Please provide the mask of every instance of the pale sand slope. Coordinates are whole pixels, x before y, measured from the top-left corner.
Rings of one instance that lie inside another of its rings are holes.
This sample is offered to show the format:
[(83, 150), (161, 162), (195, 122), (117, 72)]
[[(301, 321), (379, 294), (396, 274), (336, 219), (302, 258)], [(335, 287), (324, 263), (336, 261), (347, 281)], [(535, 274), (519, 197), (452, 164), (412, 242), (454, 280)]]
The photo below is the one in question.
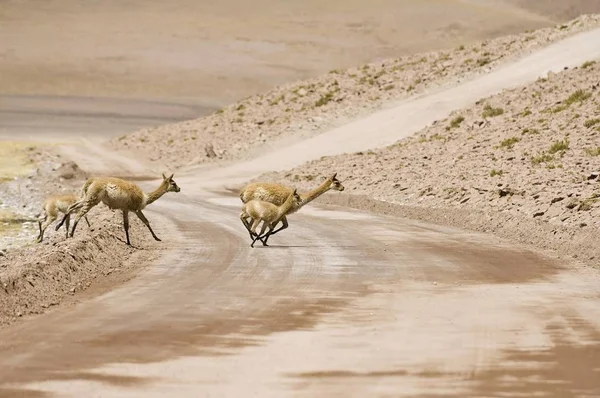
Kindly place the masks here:
[[(335, 70), (324, 76), (306, 81), (301, 81), (281, 86), (263, 94), (259, 94), (233, 104), (212, 115), (200, 119), (147, 129), (113, 139), (113, 148), (133, 150), (141, 157), (172, 168), (197, 163), (209, 163), (255, 157), (260, 154), (306, 139), (365, 116), (386, 107), (393, 107), (399, 101), (433, 91), (441, 87), (448, 87), (470, 78), (487, 73), (502, 64), (568, 36), (600, 25), (598, 16), (586, 16), (565, 24), (528, 33), (503, 37), (453, 49), (384, 60), (348, 70)], [(205, 149), (208, 144), (213, 146), (216, 156), (208, 157)]]
[[(268, 174), (257, 179), (281, 181), (308, 189), (316, 184), (315, 178), (337, 171), (349, 193), (410, 207), (396, 209), (396, 213), (458, 226), (493, 232), (565, 254), (581, 257), (600, 267), (597, 235), (600, 229), (600, 69), (599, 63), (587, 62), (581, 67), (548, 76), (534, 83), (480, 100), (477, 105), (456, 111), (419, 132), (388, 147), (318, 159), (285, 172)], [(427, 110), (415, 102), (402, 107), (407, 116), (393, 117), (391, 112), (373, 117), (366, 123), (356, 124), (329, 134), (330, 143), (343, 132), (354, 150), (389, 143), (387, 132), (398, 131), (404, 117), (413, 117)], [(354, 206), (377, 209), (378, 205), (370, 201), (357, 200)], [(438, 108), (446, 109), (441, 95), (428, 100)], [(302, 151), (296, 147), (287, 152), (287, 156)], [(344, 199), (336, 196), (331, 203), (341, 203)], [(371, 128), (380, 127), (379, 134), (369, 130), (368, 122)], [(590, 57), (600, 58), (600, 53), (597, 49)], [(357, 136), (362, 133), (369, 137), (369, 142)], [(331, 146), (331, 154), (339, 149)], [(414, 123), (407, 128), (417, 128)]]

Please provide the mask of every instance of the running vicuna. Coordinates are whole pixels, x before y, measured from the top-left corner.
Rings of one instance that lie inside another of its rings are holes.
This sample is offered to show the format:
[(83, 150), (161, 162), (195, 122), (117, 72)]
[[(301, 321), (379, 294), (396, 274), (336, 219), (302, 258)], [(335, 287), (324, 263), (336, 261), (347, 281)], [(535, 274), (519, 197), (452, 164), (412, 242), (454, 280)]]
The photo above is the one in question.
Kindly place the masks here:
[(173, 178), (173, 173), (169, 178), (162, 174), (163, 180), (157, 189), (149, 193), (142, 192), (142, 189), (133, 183), (122, 179), (110, 177), (100, 177), (92, 178), (87, 180), (82, 191), (82, 198), (68, 208), (68, 212), (71, 213), (76, 210), (79, 210), (75, 219), (70, 236), (73, 237), (75, 230), (80, 219), (93, 207), (102, 202), (111, 209), (117, 209), (122, 211), (123, 215), (123, 224), (126, 236), (127, 244), (131, 246), (129, 236), (129, 220), (128, 216), (129, 212), (134, 212), (138, 217), (147, 227), (155, 240), (160, 241), (152, 229), (149, 222), (142, 212), (147, 206), (160, 198), (167, 192), (181, 192)]
[[(267, 240), (269, 235), (281, 218), (294, 206), (300, 205), (302, 199), (297, 193), (295, 188), (282, 204), (278, 206), (268, 202), (256, 199), (249, 201), (242, 206), (242, 211), (240, 215), (240, 219), (250, 234), (251, 238), (255, 235), (251, 244), (252, 248), (256, 240), (260, 238), (264, 246), (268, 246), (266, 242), (261, 239), (267, 228), (269, 229), (266, 234)], [(260, 233), (256, 234), (256, 229), (261, 221), (263, 224)], [(248, 217), (252, 220), (252, 225), (247, 221)]]
[[(278, 206), (282, 204), (294, 189), (277, 183), (256, 182), (248, 184), (241, 192), (239, 196), (243, 203), (246, 203), (253, 199), (257, 199), (271, 203)], [(287, 215), (295, 213), (301, 208), (326, 192), (330, 190), (343, 191), (344, 187), (336, 177), (337, 173), (334, 173), (331, 177), (327, 178), (321, 185), (308, 193), (300, 194), (301, 200), (299, 204), (293, 204), (291, 209), (281, 218), (282, 226), (278, 229), (268, 234), (264, 244), (265, 244), (269, 237), (287, 228), (288, 228)]]

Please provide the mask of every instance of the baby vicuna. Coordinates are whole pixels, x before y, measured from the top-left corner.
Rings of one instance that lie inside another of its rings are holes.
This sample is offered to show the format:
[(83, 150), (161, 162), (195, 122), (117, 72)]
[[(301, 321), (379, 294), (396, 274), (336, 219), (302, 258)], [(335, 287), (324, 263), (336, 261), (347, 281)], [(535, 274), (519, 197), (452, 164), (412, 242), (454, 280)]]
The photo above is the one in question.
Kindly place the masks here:
[[(273, 204), (265, 201), (255, 199), (249, 201), (242, 206), (242, 211), (240, 215), (240, 219), (249, 232), (251, 236), (255, 235), (251, 244), (252, 248), (256, 240), (264, 238), (265, 235), (267, 236), (272, 232), (275, 226), (279, 221), (294, 205), (298, 207), (302, 200), (295, 190), (287, 197), (284, 203), (279, 206)], [(261, 221), (263, 222), (260, 233), (256, 235), (256, 230)], [(247, 217), (251, 219), (252, 225), (247, 221)], [(268, 226), (267, 234), (263, 235)], [(268, 246), (264, 240), (263, 246)]]
[[(56, 195), (48, 197), (44, 202), (42, 206), (42, 215), (38, 221), (39, 231), (37, 239), (38, 242), (42, 242), (45, 231), (50, 224), (56, 220), (59, 212), (65, 214), (64, 218), (55, 228), (57, 232), (66, 220), (66, 234), (68, 238), (70, 218), (70, 214), (67, 213), (69, 206), (76, 202), (78, 198), (75, 194), (65, 194), (63, 195)], [(90, 224), (86, 214), (85, 219), (89, 228)]]
[(131, 245), (129, 237), (129, 221), (128, 214), (130, 211), (135, 213), (138, 217), (147, 227), (155, 240), (160, 241), (151, 228), (149, 222), (142, 211), (146, 206), (154, 202), (163, 196), (166, 192), (181, 192), (173, 178), (173, 173), (170, 177), (166, 177), (163, 173), (163, 181), (157, 189), (149, 193), (142, 192), (142, 189), (133, 183), (122, 179), (110, 177), (103, 177), (88, 179), (85, 184), (86, 189), (81, 190), (85, 193), (81, 199), (69, 207), (68, 212), (71, 213), (79, 208), (70, 236), (73, 237), (78, 221), (93, 207), (102, 202), (111, 209), (117, 209), (122, 210), (123, 216), (123, 224), (126, 235), (127, 245)]

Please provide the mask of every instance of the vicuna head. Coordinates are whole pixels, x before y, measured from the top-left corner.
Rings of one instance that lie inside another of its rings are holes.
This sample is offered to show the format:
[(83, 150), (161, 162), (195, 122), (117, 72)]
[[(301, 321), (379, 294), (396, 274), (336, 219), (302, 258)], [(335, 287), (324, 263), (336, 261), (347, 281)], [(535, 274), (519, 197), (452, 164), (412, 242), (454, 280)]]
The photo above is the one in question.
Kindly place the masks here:
[(335, 173), (329, 178), (331, 181), (331, 189), (335, 190), (340, 191), (340, 192), (344, 190), (344, 186), (341, 183), (336, 177), (337, 173)]
[(168, 177), (166, 177), (164, 173), (162, 174), (163, 180), (163, 184), (167, 186), (167, 192), (180, 192), (180, 189), (176, 182), (173, 179), (174, 174), (170, 174), (172, 175)]
[(294, 205), (298, 206), (302, 203), (302, 199), (300, 195), (297, 193), (297, 189), (294, 189), (293, 194), (292, 192), (293, 200)]

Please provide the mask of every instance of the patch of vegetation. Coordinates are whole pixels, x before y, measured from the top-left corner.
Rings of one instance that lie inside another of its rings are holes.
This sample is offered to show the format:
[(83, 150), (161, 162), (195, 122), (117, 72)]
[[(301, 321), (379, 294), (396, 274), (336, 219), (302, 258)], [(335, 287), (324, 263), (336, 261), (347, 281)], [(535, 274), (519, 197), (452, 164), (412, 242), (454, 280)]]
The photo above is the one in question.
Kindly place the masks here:
[(489, 177), (501, 176), (503, 175), (503, 171), (501, 170), (492, 169), (489, 174), (491, 176)]
[(594, 156), (592, 157), (599, 156), (600, 156), (600, 145), (599, 147), (593, 148), (587, 148), (585, 149), (585, 153), (589, 156)]
[(512, 149), (515, 144), (520, 141), (520, 138), (518, 137), (511, 137), (501, 141), (500, 146), (500, 147), (508, 149)]
[(587, 128), (593, 127), (595, 125), (599, 123), (600, 123), (600, 118), (596, 118), (592, 119), (589, 119), (584, 122), (584, 126)]
[(562, 104), (563, 105), (559, 105), (553, 108), (547, 108), (542, 111), (542, 113), (559, 113), (567, 109), (568, 107), (568, 105)]
[(487, 103), (484, 107), (482, 115), (483, 118), (494, 117), (504, 114), (504, 110), (501, 108), (495, 108), (488, 104)]
[(531, 115), (532, 113), (530, 109), (526, 109), (519, 115), (523, 117)]
[(466, 48), (465, 47), (464, 45), (460, 45), (457, 49), (458, 51), (462, 51)]
[(566, 138), (565, 140), (557, 141), (553, 143), (548, 152), (551, 154), (554, 154), (560, 152), (565, 151), (569, 149), (569, 142)]
[(334, 93), (333, 92), (329, 92), (324, 95), (320, 95), (322, 96), (315, 102), (315, 105), (316, 107), (320, 107), (325, 105), (330, 102), (333, 98)]
[(546, 152), (543, 152), (538, 154), (538, 155), (531, 158), (531, 163), (534, 165), (538, 165), (538, 164), (550, 162), (554, 160), (554, 157)]
[(245, 105), (244, 104), (240, 104), (235, 108), (237, 112), (238, 111), (239, 111), (244, 109), (245, 107)]
[(216, 111), (215, 110), (215, 114), (220, 114), (224, 113), (224, 109), (220, 109)]
[(581, 68), (586, 69), (592, 66), (597, 62), (594, 61), (588, 61), (584, 62), (581, 66)]
[(395, 85), (394, 84), (390, 84), (386, 86), (385, 85), (384, 90), (389, 91), (395, 88)]
[(527, 134), (534, 135), (539, 134), (539, 131), (537, 129), (533, 129), (525, 128), (522, 132), (523, 135)]
[(477, 66), (481, 67), (486, 65), (490, 63), (491, 63), (491, 61), (489, 57), (482, 57), (477, 60)]
[(585, 91), (581, 89), (579, 89), (570, 95), (564, 102), (565, 105), (569, 106), (576, 103), (585, 101), (586, 100), (591, 97), (592, 94)]
[(412, 84), (408, 86), (407, 89), (408, 92), (413, 91), (415, 88)]
[(449, 125), (446, 129), (448, 130), (450, 129), (459, 127), (462, 122), (463, 122), (465, 118), (461, 115), (459, 115), (454, 118), (451, 121)]
[(284, 94), (281, 95), (272, 100), (268, 101), (269, 105), (274, 106), (278, 104), (283, 100), (285, 99)]

